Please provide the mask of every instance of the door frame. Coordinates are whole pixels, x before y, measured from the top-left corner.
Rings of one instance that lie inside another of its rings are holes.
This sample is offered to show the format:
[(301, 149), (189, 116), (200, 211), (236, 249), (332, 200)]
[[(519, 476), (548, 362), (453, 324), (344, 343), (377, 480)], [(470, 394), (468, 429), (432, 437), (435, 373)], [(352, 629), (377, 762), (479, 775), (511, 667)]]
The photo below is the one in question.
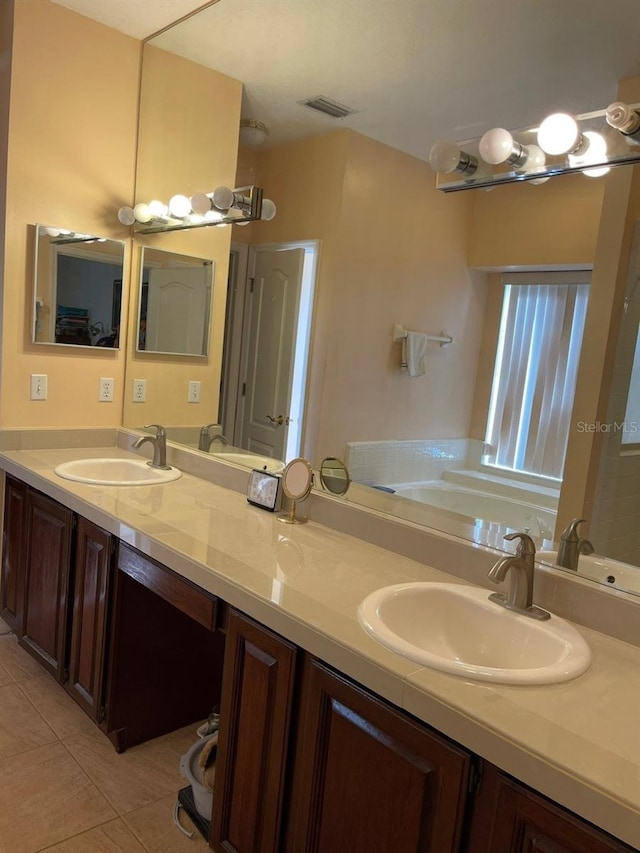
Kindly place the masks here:
[(241, 436), (244, 405), (242, 386), (245, 378), (249, 346), (247, 325), (250, 315), (248, 304), (250, 293), (249, 281), (254, 276), (257, 256), (263, 252), (283, 251), (300, 248), (305, 250), (302, 284), (296, 323), (291, 418), (297, 428), (290, 428), (285, 455), (290, 459), (299, 454), (304, 433), (305, 409), (308, 367), (315, 296), (315, 287), (320, 245), (320, 240), (305, 240), (251, 245), (232, 242), (228, 294), (225, 324), (225, 350), (222, 373), (223, 383), (220, 417), (223, 434), (237, 447)]

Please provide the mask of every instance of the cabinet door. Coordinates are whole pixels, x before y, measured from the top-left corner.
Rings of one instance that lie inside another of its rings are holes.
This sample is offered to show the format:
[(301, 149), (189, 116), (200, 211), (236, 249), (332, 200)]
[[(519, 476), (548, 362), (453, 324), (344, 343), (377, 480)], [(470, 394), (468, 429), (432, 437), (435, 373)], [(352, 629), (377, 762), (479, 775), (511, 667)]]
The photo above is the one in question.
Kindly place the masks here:
[(29, 490), (27, 496), (27, 509), (29, 536), (24, 594), (24, 611), (20, 642), (36, 658), (61, 682), (63, 679), (67, 630), (67, 602), (73, 515), (71, 511), (54, 501), (36, 492)]
[(459, 850), (471, 761), (469, 755), (405, 715), (331, 671), (318, 661), (308, 660), (304, 673), (303, 700), (294, 772), (293, 803), (289, 824), (288, 850), (292, 853), (303, 850), (307, 853), (345, 851), (352, 853), (447, 853)]
[(275, 853), (281, 850), (280, 838), (296, 652), (296, 647), (235, 611), (231, 610), (226, 643), (220, 727), (213, 805), (212, 845), (214, 850), (235, 851), (239, 853)]
[(0, 583), (0, 614), (14, 633), (20, 633), (22, 618), (22, 600), (24, 585), (24, 575), (28, 533), (27, 528), (26, 496), (27, 485), (7, 476), (5, 483), (3, 552), (2, 557), (2, 575)]
[(632, 849), (607, 835), (580, 818), (554, 804), (494, 770), (494, 778), (485, 780), (489, 788), (489, 793), (482, 793), (485, 801), (483, 814), (474, 815), (474, 828), (469, 849), (483, 853), (585, 853), (632, 853)]
[(72, 613), (71, 641), (69, 650), (67, 690), (93, 719), (99, 720), (101, 713), (104, 673), (105, 649), (109, 583), (111, 574), (112, 536), (105, 531), (84, 519), (78, 519), (71, 601)]

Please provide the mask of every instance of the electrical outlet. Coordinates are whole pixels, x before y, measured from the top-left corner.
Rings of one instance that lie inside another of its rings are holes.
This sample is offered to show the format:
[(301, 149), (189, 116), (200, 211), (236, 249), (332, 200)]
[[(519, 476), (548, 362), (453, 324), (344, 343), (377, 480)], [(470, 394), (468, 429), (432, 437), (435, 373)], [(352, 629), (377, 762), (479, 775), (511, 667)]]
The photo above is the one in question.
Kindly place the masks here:
[(48, 382), (48, 376), (45, 374), (32, 374), (30, 377), (30, 400), (47, 400)]
[(200, 401), (201, 381), (190, 381), (188, 387), (188, 402), (193, 403), (199, 403)]
[(146, 402), (146, 393), (147, 379), (134, 379), (133, 383), (132, 402)]
[(98, 400), (102, 402), (109, 402), (113, 401), (114, 387), (114, 378), (99, 378), (99, 387)]

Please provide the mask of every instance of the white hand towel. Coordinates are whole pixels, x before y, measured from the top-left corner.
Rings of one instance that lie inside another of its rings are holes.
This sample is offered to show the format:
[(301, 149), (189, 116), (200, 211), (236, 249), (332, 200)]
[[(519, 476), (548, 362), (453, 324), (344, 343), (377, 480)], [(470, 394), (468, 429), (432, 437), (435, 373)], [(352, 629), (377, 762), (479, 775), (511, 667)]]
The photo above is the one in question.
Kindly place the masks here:
[(426, 334), (408, 331), (406, 337), (403, 341), (403, 365), (406, 364), (411, 377), (423, 376), (425, 372), (425, 367), (424, 358), (428, 340)]

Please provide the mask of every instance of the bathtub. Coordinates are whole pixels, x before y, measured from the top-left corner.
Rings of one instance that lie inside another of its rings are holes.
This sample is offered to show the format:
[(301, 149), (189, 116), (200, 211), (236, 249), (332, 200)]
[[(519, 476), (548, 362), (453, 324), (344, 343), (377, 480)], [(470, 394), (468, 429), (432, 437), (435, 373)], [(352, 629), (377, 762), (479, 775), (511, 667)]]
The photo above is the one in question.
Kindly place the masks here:
[(459, 486), (443, 480), (434, 480), (415, 483), (405, 483), (385, 484), (384, 489), (393, 489), (395, 496), (425, 504), (432, 508), (464, 516), (466, 521), (476, 528), (497, 526), (496, 532), (509, 530), (526, 531), (538, 539), (552, 540), (557, 515), (553, 509), (539, 505), (531, 501), (526, 502), (505, 496)]

